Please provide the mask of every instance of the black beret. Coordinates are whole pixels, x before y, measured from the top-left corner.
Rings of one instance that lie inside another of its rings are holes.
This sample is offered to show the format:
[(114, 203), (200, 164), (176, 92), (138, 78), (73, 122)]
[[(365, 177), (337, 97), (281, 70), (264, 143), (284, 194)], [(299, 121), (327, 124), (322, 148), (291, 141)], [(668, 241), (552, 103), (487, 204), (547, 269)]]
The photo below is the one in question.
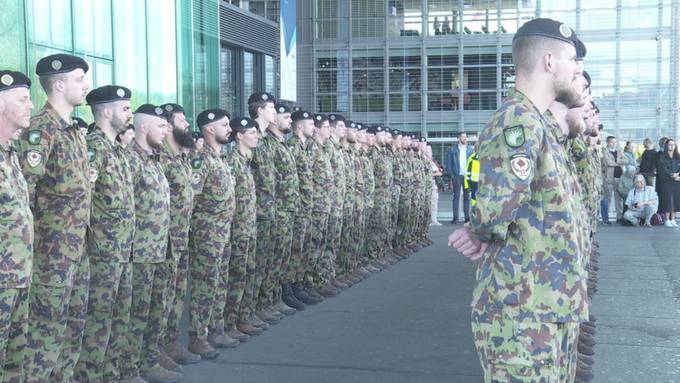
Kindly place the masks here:
[(388, 127), (386, 127), (384, 128), (386, 133), (390, 133), (390, 134), (392, 133), (392, 129)]
[(291, 116), (291, 117), (293, 121), (308, 120), (313, 120), (314, 116), (310, 113), (302, 110), (298, 110), (294, 112), (293, 112)]
[(323, 123), (325, 121), (329, 121), (328, 116), (327, 116), (324, 114), (315, 114), (314, 116), (314, 120), (315, 126), (320, 127)]
[(163, 111), (159, 106), (156, 106), (152, 104), (144, 104), (140, 106), (139, 106), (135, 112), (135, 114), (139, 113), (164, 118)]
[(574, 37), (575, 42), (576, 54), (576, 60), (583, 60), (585, 57), (587, 52), (585, 44), (579, 39), (576, 37)]
[(347, 123), (346, 122), (346, 118), (345, 120), (344, 116), (337, 114), (331, 114), (328, 116), (330, 123), (334, 123), (340, 121)]
[(419, 142), (427, 142), (427, 139), (424, 137), (420, 137), (419, 140)]
[(67, 73), (79, 68), (86, 72), (88, 71), (89, 67), (86, 61), (82, 58), (66, 54), (56, 54), (47, 56), (39, 60), (36, 66), (36, 74), (40, 76), (58, 74), (63, 73)]
[(77, 117), (72, 117), (72, 119), (73, 123), (77, 125), (79, 129), (80, 128), (86, 129), (89, 127), (87, 123), (81, 118)]
[(272, 95), (266, 92), (257, 92), (250, 95), (250, 96), (248, 100), (248, 104), (251, 104), (259, 102), (271, 102), (275, 104), (277, 103), (277, 102), (276, 98)]
[(107, 85), (95, 89), (89, 92), (86, 98), (87, 104), (93, 105), (112, 102), (117, 101), (125, 101), (130, 100), (131, 96), (131, 92), (128, 88), (120, 86), (112, 85)]
[(397, 136), (401, 135), (401, 134), (400, 130), (396, 129), (392, 129), (392, 133), (393, 137), (397, 137)]
[(302, 111), (303, 109), (299, 106), (295, 106), (292, 108), (292, 112)]
[(259, 129), (259, 124), (254, 120), (250, 118), (246, 117), (238, 117), (230, 120), (230, 126), (233, 132), (244, 131), (253, 128)]
[(357, 123), (353, 122), (355, 121), (347, 120), (345, 123), (347, 128), (353, 129), (357, 129)]
[(584, 70), (582, 73), (584, 78), (586, 79), (587, 83), (587, 88), (590, 88), (592, 83), (592, 81), (590, 75)]
[(566, 24), (558, 21), (547, 18), (536, 18), (525, 23), (518, 29), (513, 38), (513, 42), (519, 38), (529, 36), (540, 36), (559, 40), (570, 44), (576, 47), (575, 38), (575, 34), (572, 28)]
[(367, 128), (367, 126), (362, 123), (357, 123), (356, 126), (357, 130), (362, 131), (362, 130), (366, 130)]
[(183, 113), (185, 112), (184, 108), (180, 105), (175, 103), (167, 103), (160, 106), (163, 110), (163, 112), (166, 118), (170, 118), (174, 113)]
[(26, 88), (30, 88), (31, 82), (27, 76), (20, 72), (13, 71), (7, 70), (2, 70), (0, 73), (0, 91), (2, 91), (21, 87)]
[(372, 126), (369, 126), (367, 130), (368, 133), (377, 134), (375, 133), (385, 132), (386, 130), (386, 128), (381, 125), (376, 125)]
[(201, 127), (208, 124), (222, 119), (226, 117), (231, 120), (231, 117), (229, 113), (222, 109), (217, 108), (213, 109), (210, 109), (203, 111), (197, 116), (196, 120), (197, 126)]
[(277, 104), (276, 103), (275, 108), (278, 114), (292, 113), (291, 112), (290, 108), (287, 105), (283, 104)]
[(204, 138), (202, 132), (200, 131), (192, 131), (191, 134), (193, 139), (196, 140), (203, 138)]

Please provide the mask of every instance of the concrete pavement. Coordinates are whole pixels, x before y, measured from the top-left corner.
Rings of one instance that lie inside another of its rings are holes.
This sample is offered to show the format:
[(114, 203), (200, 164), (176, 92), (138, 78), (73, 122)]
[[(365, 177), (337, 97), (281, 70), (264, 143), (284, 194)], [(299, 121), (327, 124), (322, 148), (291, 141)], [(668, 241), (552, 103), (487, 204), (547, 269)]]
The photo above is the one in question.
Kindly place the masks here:
[[(459, 383), (480, 382), (482, 375), (471, 338), (468, 306), (474, 282), (475, 265), (448, 249), (444, 243), (453, 226), (446, 225), (430, 230), (436, 244), (345, 291), (338, 296), (285, 319), (266, 332), (235, 349), (222, 350), (219, 359), (185, 367), (185, 382), (304, 383), (331, 382)], [(599, 237), (601, 246), (599, 290), (590, 309), (598, 318), (595, 375), (595, 383), (624, 382), (680, 382), (680, 354), (680, 229), (657, 227), (650, 229), (614, 226), (602, 228)]]

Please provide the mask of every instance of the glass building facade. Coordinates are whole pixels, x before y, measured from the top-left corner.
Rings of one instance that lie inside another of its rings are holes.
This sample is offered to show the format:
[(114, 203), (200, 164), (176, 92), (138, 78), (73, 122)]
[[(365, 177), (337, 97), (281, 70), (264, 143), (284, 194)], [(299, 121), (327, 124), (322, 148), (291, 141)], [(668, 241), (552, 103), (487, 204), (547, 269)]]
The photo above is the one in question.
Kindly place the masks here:
[[(593, 96), (600, 109), (606, 132), (618, 136), (620, 140), (678, 136), (678, 2), (669, 0), (498, 0), (310, 0), (299, 14), (298, 56), (308, 61), (298, 63), (298, 101), (319, 111), (344, 113), (353, 119), (370, 123), (382, 123), (410, 132), (416, 132), (429, 136), (436, 159), (442, 160), (459, 131), (474, 135), (481, 129), (515, 81), (510, 47), (513, 34), (524, 22), (536, 17), (549, 17), (569, 23), (587, 45), (586, 69), (593, 79)], [(303, 73), (314, 73), (310, 78)]]
[[(185, 107), (189, 119), (205, 108), (220, 106), (239, 116), (246, 113), (243, 97), (256, 90), (268, 90), (276, 95), (278, 78), (276, 62), (277, 52), (264, 52), (241, 42), (237, 43), (223, 38), (220, 21), (229, 10), (240, 8), (225, 1), (213, 0), (0, 0), (0, 48), (3, 53), (0, 57), (0, 68), (19, 70), (31, 76), (36, 81), (35, 66), (40, 58), (53, 53), (67, 53), (82, 57), (91, 65), (88, 74), (92, 88), (108, 84), (117, 84), (131, 88), (133, 109), (144, 103), (178, 102)], [(38, 82), (34, 81), (31, 91), (36, 111), (44, 104), (46, 97)], [(276, 24), (253, 13), (244, 15), (246, 22), (268, 22), (272, 28), (277, 28)], [(76, 114), (92, 122), (89, 107), (78, 107)]]

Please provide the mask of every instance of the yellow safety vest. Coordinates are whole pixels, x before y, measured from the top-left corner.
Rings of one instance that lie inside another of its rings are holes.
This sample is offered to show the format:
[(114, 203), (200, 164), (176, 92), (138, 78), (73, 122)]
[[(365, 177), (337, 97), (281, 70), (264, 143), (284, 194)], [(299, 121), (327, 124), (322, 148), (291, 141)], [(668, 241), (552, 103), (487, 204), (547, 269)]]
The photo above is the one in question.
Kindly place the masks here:
[(469, 182), (478, 182), (479, 180), (480, 164), (476, 152), (472, 152), (474, 153), (468, 158), (466, 169), (466, 176), (464, 182), (464, 186), (466, 189), (470, 187)]

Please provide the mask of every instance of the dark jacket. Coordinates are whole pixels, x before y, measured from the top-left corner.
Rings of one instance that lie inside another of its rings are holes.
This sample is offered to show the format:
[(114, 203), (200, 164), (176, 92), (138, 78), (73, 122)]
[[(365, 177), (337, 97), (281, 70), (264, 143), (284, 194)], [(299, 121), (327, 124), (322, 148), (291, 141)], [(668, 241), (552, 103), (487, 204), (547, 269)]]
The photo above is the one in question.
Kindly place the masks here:
[(668, 181), (672, 181), (671, 176), (672, 173), (680, 173), (680, 158), (671, 158), (666, 155), (661, 155), (657, 162), (657, 172), (658, 180), (663, 182)]
[[(452, 177), (459, 175), (460, 164), (459, 161), (459, 146), (456, 142), (451, 148), (447, 154), (446, 163), (446, 172)], [(467, 160), (472, 154), (474, 150), (473, 146), (467, 145), (466, 148), (466, 161), (465, 165), (467, 165)]]
[(656, 165), (658, 156), (658, 152), (653, 149), (648, 149), (643, 152), (641, 157), (640, 164), (640, 173), (649, 175), (655, 173), (656, 169)]

